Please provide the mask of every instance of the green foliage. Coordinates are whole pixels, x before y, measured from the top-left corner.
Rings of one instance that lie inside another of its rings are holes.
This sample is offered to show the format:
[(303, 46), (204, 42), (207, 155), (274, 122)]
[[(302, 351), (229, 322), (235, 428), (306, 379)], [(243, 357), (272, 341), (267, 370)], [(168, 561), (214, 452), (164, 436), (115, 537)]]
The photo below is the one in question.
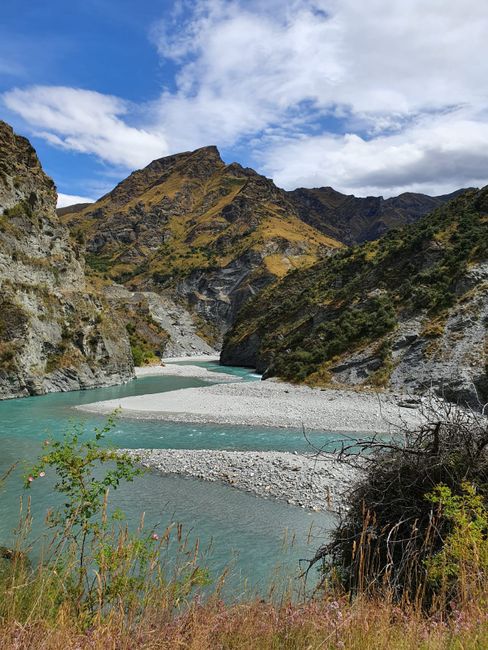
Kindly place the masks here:
[[(471, 263), (488, 258), (488, 221), (485, 214), (488, 192), (486, 188), (480, 191), (469, 191), (412, 225), (387, 233), (382, 239), (343, 250), (305, 270), (290, 272), (285, 278), (266, 289), (244, 305), (232, 330), (228, 333), (224, 342), (223, 357), (232, 359), (232, 350), (242, 347), (250, 338), (259, 342), (258, 358), (260, 363), (268, 368), (267, 375), (278, 375), (289, 380), (302, 381), (317, 373), (335, 357), (354, 351), (379, 340), (395, 328), (400, 318), (424, 313), (433, 320), (460, 298), (460, 281)], [(391, 369), (386, 360), (384, 373), (376, 378), (381, 384)]]
[(111, 256), (106, 256), (98, 254), (93, 254), (87, 253), (85, 258), (88, 266), (95, 271), (102, 273), (108, 272), (113, 265), (113, 262)]
[(155, 359), (155, 357), (152, 351), (144, 348), (139, 344), (131, 344), (131, 349), (134, 366), (139, 367), (143, 366), (149, 363)]
[(130, 323), (126, 325), (129, 336), (131, 350), (134, 366), (139, 367), (146, 365), (158, 359), (155, 354), (151, 346), (137, 334), (135, 326)]
[[(114, 427), (115, 421), (111, 416), (104, 427), (95, 429), (93, 438), (86, 439), (81, 426), (75, 426), (73, 430), (66, 433), (61, 441), (46, 441), (44, 453), (37, 464), (25, 474), (25, 488), (30, 488), (34, 481), (54, 472), (56, 479), (54, 490), (63, 496), (63, 505), (49, 513), (48, 522), (63, 542), (69, 544), (71, 558), (77, 558), (64, 578), (78, 609), (86, 607), (91, 614), (102, 601), (103, 606), (121, 594), (121, 589), (134, 588), (137, 592), (143, 585), (139, 572), (144, 570), (151, 556), (149, 540), (134, 539), (126, 535), (122, 558), (106, 510), (109, 488), (116, 489), (122, 481), (131, 481), (142, 472), (129, 456), (101, 446), (104, 436)], [(123, 557), (137, 560), (136, 575), (132, 574), (125, 577), (119, 571)], [(59, 565), (59, 558), (55, 558), (55, 565)], [(116, 512), (112, 520), (119, 518)], [(92, 580), (98, 574), (98, 580)], [(100, 579), (103, 583), (100, 591)]]
[(385, 295), (367, 300), (365, 304), (358, 306), (354, 305), (347, 309), (337, 312), (332, 320), (324, 322), (314, 328), (311, 334), (303, 339), (302, 347), (288, 354), (278, 357), (272, 368), (274, 372), (287, 379), (296, 380), (302, 380), (316, 370), (319, 365), (348, 350), (352, 346), (383, 335), (392, 329), (396, 324), (395, 310)]
[(447, 520), (450, 525), (450, 532), (445, 538), (441, 550), (426, 561), (428, 579), (437, 590), (448, 592), (449, 598), (459, 600), (476, 593), (488, 577), (488, 510), (485, 497), (478, 493), (474, 485), (468, 482), (463, 482), (461, 494), (455, 494), (447, 485), (439, 485), (430, 493), (426, 495), (428, 501), (438, 506), (438, 516)]
[[(85, 532), (97, 530), (100, 524), (94, 519), (100, 512), (108, 488), (116, 489), (122, 481), (131, 481), (142, 472), (134, 465), (134, 461), (128, 456), (103, 447), (99, 444), (105, 436), (115, 425), (115, 420), (113, 415), (102, 428), (95, 428), (93, 439), (84, 439), (84, 432), (82, 426), (75, 426), (73, 430), (66, 433), (61, 441), (53, 441), (45, 445), (46, 451), (39, 461), (25, 476), (25, 487), (29, 488), (37, 477), (44, 476), (48, 468), (54, 469), (57, 479), (53, 489), (64, 495), (64, 503), (61, 509), (51, 515), (52, 526), (63, 526), (70, 536), (77, 537), (80, 528)], [(95, 469), (109, 465), (100, 478), (95, 475)]]
[(10, 208), (4, 210), (4, 216), (12, 219), (25, 217), (32, 218), (32, 209), (27, 201), (21, 201)]

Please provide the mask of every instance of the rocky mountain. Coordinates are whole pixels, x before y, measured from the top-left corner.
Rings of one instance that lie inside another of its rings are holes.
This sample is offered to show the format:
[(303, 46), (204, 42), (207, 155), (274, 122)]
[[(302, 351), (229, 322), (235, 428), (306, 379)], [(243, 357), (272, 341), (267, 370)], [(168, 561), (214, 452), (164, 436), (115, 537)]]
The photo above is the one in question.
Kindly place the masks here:
[(451, 194), (433, 197), (416, 193), (404, 193), (396, 197), (385, 199), (381, 197), (372, 197), (359, 198), (353, 195), (345, 195), (329, 187), (312, 189), (300, 188), (288, 193), (289, 197), (295, 204), (301, 219), (321, 232), (346, 244), (351, 245), (377, 239), (391, 229), (414, 223), (420, 218), (454, 198), (466, 190), (460, 190)]
[(14, 397), (121, 383), (133, 377), (133, 362), (126, 328), (112, 313), (102, 293), (86, 280), (83, 260), (78, 246), (72, 242), (68, 231), (56, 215), (56, 190), (53, 182), (43, 171), (36, 154), (28, 140), (15, 134), (9, 125), (0, 122), (0, 398)]
[(88, 203), (82, 203), (74, 204), (61, 208), (57, 208), (56, 212), (59, 217), (65, 216), (66, 214), (79, 212), (84, 209), (90, 206), (92, 204), (87, 202)]
[(238, 164), (225, 164), (215, 146), (155, 160), (144, 169), (133, 173), (112, 191), (93, 204), (64, 214), (63, 219), (78, 240), (86, 247), (88, 264), (96, 271), (134, 291), (147, 291), (171, 297), (190, 307), (208, 336), (218, 341), (234, 320), (239, 310), (249, 298), (291, 269), (308, 266), (341, 246), (338, 242), (303, 222), (293, 201), (270, 180)]
[(468, 191), (411, 225), (389, 233), (379, 240), (344, 250), (306, 270), (295, 271), (266, 289), (242, 309), (235, 325), (225, 338), (222, 356), (222, 363), (256, 367), (268, 375), (316, 385), (372, 385), (421, 392), (432, 386), (449, 398), (460, 399), (475, 405), (488, 401), (488, 339), (488, 189)]

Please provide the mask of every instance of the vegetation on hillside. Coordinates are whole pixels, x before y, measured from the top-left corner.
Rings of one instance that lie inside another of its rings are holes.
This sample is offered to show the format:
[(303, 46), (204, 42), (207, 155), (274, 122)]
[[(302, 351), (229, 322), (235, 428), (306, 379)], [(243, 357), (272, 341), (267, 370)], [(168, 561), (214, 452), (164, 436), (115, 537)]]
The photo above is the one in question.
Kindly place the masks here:
[(214, 148), (210, 147), (193, 152), (155, 161), (144, 169), (133, 173), (110, 193), (78, 212), (68, 213), (63, 217), (79, 240), (85, 242), (88, 250), (87, 263), (95, 271), (108, 274), (111, 278), (134, 286), (149, 285), (161, 288), (196, 271), (219, 269), (246, 254), (258, 253), (266, 260), (261, 271), (281, 277), (290, 269), (306, 266), (321, 257), (321, 249), (338, 248), (341, 244), (299, 220), (293, 205), (284, 192), (275, 187), (272, 181), (236, 164), (225, 165)]
[[(463, 290), (460, 282), (469, 266), (488, 257), (488, 188), (481, 191), (469, 191), (411, 226), (392, 231), (379, 240), (344, 250), (306, 270), (292, 272), (281, 281), (267, 288), (243, 308), (234, 327), (224, 342), (223, 358), (232, 360), (233, 354), (252, 340), (258, 340), (256, 358), (248, 360), (267, 370), (267, 375), (276, 375), (289, 380), (316, 382), (327, 381), (329, 365), (346, 351), (350, 353), (375, 341), (381, 344), (383, 336), (396, 328), (400, 317), (422, 314), (431, 320), (438, 318), (458, 299)], [(388, 351), (383, 349), (383, 358), (388, 362)]]

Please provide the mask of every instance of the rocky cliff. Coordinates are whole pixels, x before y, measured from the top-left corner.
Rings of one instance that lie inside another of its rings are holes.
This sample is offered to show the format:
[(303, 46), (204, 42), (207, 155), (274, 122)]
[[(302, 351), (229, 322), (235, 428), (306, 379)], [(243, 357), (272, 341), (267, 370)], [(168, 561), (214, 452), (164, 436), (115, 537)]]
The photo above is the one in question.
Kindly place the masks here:
[(44, 173), (34, 150), (26, 139), (16, 135), (6, 123), (0, 123), (0, 399), (120, 383), (133, 377), (133, 364), (126, 328), (113, 316), (105, 299), (86, 281), (83, 260), (67, 229), (61, 224), (56, 214), (56, 192), (54, 184)]
[(204, 334), (195, 319), (187, 310), (167, 296), (162, 296), (153, 292), (132, 292), (120, 285), (110, 283), (105, 286), (104, 293), (110, 306), (120, 320), (126, 324), (136, 365), (144, 365), (148, 363), (159, 363), (159, 357), (172, 357), (210, 355), (215, 356), (219, 354), (204, 337)]
[(339, 243), (300, 220), (295, 206), (286, 193), (278, 188), (268, 179), (235, 163), (226, 165), (215, 146), (155, 160), (143, 170), (136, 171), (96, 203), (77, 211), (65, 213), (63, 218), (79, 241), (86, 246), (88, 264), (95, 270), (134, 291), (148, 291), (173, 298), (188, 306), (207, 327), (207, 333), (217, 341), (228, 328), (245, 302), (278, 277), (282, 277), (291, 269), (307, 266), (340, 247)]
[(391, 229), (414, 223), (422, 217), (454, 198), (466, 190), (460, 190), (451, 194), (433, 197), (416, 193), (406, 193), (387, 199), (372, 196), (361, 198), (351, 195), (345, 195), (329, 187), (312, 189), (300, 188), (289, 193), (289, 197), (296, 205), (300, 218), (321, 232), (346, 244), (350, 245), (378, 239)]
[(477, 405), (488, 400), (488, 348), (487, 337), (488, 315), (488, 187), (480, 191), (468, 191), (413, 225), (391, 232), (379, 240), (339, 252), (326, 262), (321, 262), (306, 270), (294, 272), (267, 289), (244, 307), (235, 325), (225, 338), (222, 359), (224, 363), (256, 367), (268, 374), (316, 385), (364, 385), (396, 388), (413, 392), (421, 392), (433, 387), (448, 397)]

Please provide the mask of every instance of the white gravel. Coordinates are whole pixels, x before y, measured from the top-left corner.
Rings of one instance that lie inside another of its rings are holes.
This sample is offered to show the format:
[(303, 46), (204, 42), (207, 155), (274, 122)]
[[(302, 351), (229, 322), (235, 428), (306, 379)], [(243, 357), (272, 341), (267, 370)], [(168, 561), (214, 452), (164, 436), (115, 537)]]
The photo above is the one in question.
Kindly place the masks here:
[(163, 366), (148, 366), (135, 368), (135, 373), (138, 378), (149, 376), (173, 376), (195, 378), (201, 379), (212, 382), (235, 382), (241, 379), (224, 371), (220, 372), (213, 372), (204, 367), (189, 365), (180, 365), (170, 364)]
[(261, 497), (283, 500), (290, 504), (317, 511), (337, 511), (341, 505), (341, 495), (355, 475), (351, 468), (341, 463), (331, 454), (322, 454), (319, 458), (291, 453), (275, 452), (192, 450), (122, 450), (139, 459), (142, 465), (165, 474), (176, 474), (211, 481), (220, 481), (241, 490), (253, 493)]
[(344, 432), (385, 433), (399, 426), (414, 426), (421, 420), (417, 408), (406, 408), (401, 405), (404, 398), (388, 393), (375, 394), (342, 390), (322, 390), (270, 381), (219, 384), (207, 387), (182, 389), (163, 393), (129, 397), (84, 405), (76, 408), (86, 411), (105, 414), (120, 408), (122, 417), (203, 423), (258, 426), (299, 429), (303, 427), (307, 430)]
[(213, 355), (209, 354), (207, 355), (190, 355), (184, 356), (163, 358), (162, 361), (164, 363), (172, 363), (185, 361), (204, 362), (219, 362), (220, 358), (218, 354)]

